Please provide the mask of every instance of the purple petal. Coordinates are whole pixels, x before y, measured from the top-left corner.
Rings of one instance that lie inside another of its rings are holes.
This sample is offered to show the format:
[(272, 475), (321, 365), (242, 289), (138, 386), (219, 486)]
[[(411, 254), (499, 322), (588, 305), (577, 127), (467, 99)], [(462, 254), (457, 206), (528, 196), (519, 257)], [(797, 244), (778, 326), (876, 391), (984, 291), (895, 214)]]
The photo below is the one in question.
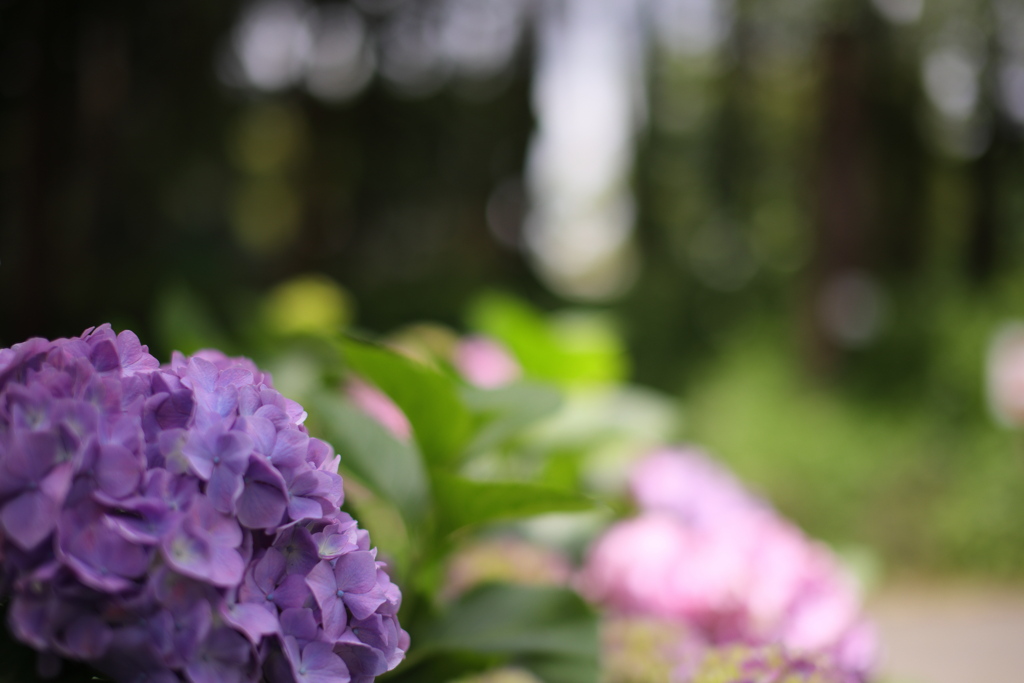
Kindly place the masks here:
[(195, 389), (210, 391), (214, 389), (219, 372), (214, 364), (197, 356), (194, 356), (188, 361), (187, 374), (188, 379)]
[(210, 554), (210, 543), (205, 539), (190, 535), (179, 529), (178, 531), (165, 537), (161, 545), (164, 558), (171, 567), (187, 576), (203, 579), (209, 572), (207, 566)]
[(339, 557), (334, 568), (334, 573), (338, 588), (343, 590), (347, 593), (365, 593), (376, 586), (376, 563), (373, 554), (367, 551), (357, 551)]
[(253, 447), (255, 451), (269, 458), (272, 454), (276, 436), (276, 429), (270, 421), (264, 418), (252, 416), (238, 418), (236, 422), (236, 427), (249, 436), (253, 442)]
[(120, 364), (119, 355), (115, 344), (109, 340), (104, 340), (93, 347), (90, 356), (90, 360), (95, 368), (99, 372), (105, 372), (120, 369)]
[(213, 506), (217, 511), (227, 514), (233, 514), (236, 509), (236, 502), (243, 492), (243, 481), (241, 475), (234, 472), (226, 467), (221, 466), (214, 468), (210, 477), (206, 493)]
[(259, 589), (265, 594), (272, 593), (283, 575), (285, 568), (285, 561), (281, 552), (275, 548), (269, 548), (261, 559), (254, 565), (253, 576), (254, 580)]
[(291, 526), (280, 533), (273, 546), (280, 550), (286, 559), (286, 573), (296, 573), (306, 576), (319, 560), (316, 546), (311, 535), (308, 530), (300, 526)]
[(372, 614), (369, 618), (357, 619), (350, 624), (352, 633), (362, 642), (383, 652), (385, 652), (389, 649), (386, 637), (384, 622), (380, 615)]
[(337, 683), (349, 679), (349, 671), (343, 660), (338, 655), (334, 654), (332, 644), (323, 642), (312, 642), (303, 649), (300, 672), (300, 679), (305, 683)]
[(141, 448), (144, 441), (144, 437), (138, 416), (134, 414), (124, 414), (117, 417), (107, 416), (106, 420), (99, 423), (100, 442), (106, 444), (118, 444), (133, 452), (138, 452)]
[(159, 366), (159, 361), (148, 353), (148, 347), (141, 344), (139, 338), (132, 332), (124, 329), (117, 337), (117, 342), (120, 364), (124, 372), (129, 375), (150, 370), (156, 370)]
[(321, 491), (326, 489), (329, 485), (328, 481), (324, 483), (318, 475), (327, 473), (322, 473), (315, 470), (307, 470), (294, 478), (290, 483), (288, 489), (291, 494), (297, 496), (322, 495)]
[(297, 639), (291, 636), (286, 636), (284, 639), (284, 653), (295, 670), (301, 665), (301, 648), (298, 643)]
[(260, 400), (258, 391), (252, 386), (239, 387), (238, 394), (238, 408), (241, 416), (252, 416), (255, 411), (260, 407)]
[(195, 463), (185, 453), (189, 436), (185, 429), (169, 429), (160, 433), (157, 440), (158, 451), (164, 460), (164, 465), (171, 474), (185, 474), (191, 467), (202, 480), (207, 480), (212, 472), (212, 463), (207, 460), (197, 459)]
[(121, 408), (122, 394), (121, 384), (118, 378), (113, 376), (104, 377), (94, 376), (89, 383), (84, 393), (84, 398), (97, 406), (100, 412), (108, 415), (115, 414)]
[(286, 608), (280, 612), (280, 623), (282, 632), (287, 636), (292, 636), (301, 641), (308, 642), (316, 638), (319, 628), (318, 624), (312, 609), (306, 608)]
[(365, 619), (371, 616), (386, 599), (384, 593), (377, 585), (370, 590), (363, 593), (349, 592), (344, 593), (344, 601), (352, 613), (353, 617), (357, 619)]
[(344, 630), (347, 624), (347, 614), (344, 604), (338, 595), (338, 589), (333, 569), (327, 561), (321, 561), (310, 571), (305, 580), (321, 610), (325, 633), (329, 638), (336, 639)]
[(65, 636), (67, 649), (75, 658), (88, 660), (101, 658), (106, 651), (112, 640), (112, 632), (106, 623), (97, 616), (86, 614), (76, 619), (67, 629)]
[(122, 591), (133, 585), (132, 579), (142, 577), (149, 567), (151, 554), (147, 549), (127, 541), (104, 524), (102, 514), (97, 510), (88, 511), (84, 520), (74, 510), (65, 510), (61, 517), (58, 542), (59, 557), (83, 583), (104, 592)]
[(306, 456), (306, 460), (319, 469), (331, 458), (333, 451), (330, 445), (320, 439), (310, 438), (308, 445)]
[(346, 640), (335, 645), (334, 650), (345, 662), (353, 679), (359, 676), (373, 677), (384, 673), (388, 667), (387, 660), (381, 652), (359, 641), (353, 636), (350, 640)]
[(288, 499), (283, 478), (272, 466), (262, 459), (253, 458), (243, 480), (243, 491), (237, 503), (239, 521), (245, 526), (255, 529), (272, 529), (280, 525), (288, 504)]
[(148, 582), (157, 601), (175, 613), (180, 613), (188, 610), (190, 605), (201, 603), (209, 603), (217, 599), (220, 594), (219, 590), (202, 581), (183, 575), (165, 565), (154, 570), (150, 577)]
[(123, 502), (118, 509), (107, 514), (106, 521), (122, 538), (135, 543), (146, 544), (157, 544), (169, 529), (173, 519), (168, 513), (167, 506), (162, 500), (146, 498), (135, 498)]
[(281, 609), (305, 607), (310, 596), (310, 590), (306, 584), (305, 577), (297, 574), (288, 574), (280, 584), (273, 592), (273, 600)]
[(245, 568), (245, 563), (238, 551), (231, 548), (219, 547), (214, 547), (211, 559), (213, 570), (208, 577), (211, 583), (220, 586), (229, 587), (237, 585), (242, 579)]
[(260, 605), (252, 603), (244, 604), (223, 605), (220, 611), (225, 621), (243, 633), (253, 645), (258, 645), (263, 637), (269, 635), (280, 632), (281, 626), (276, 617), (269, 611)]
[(72, 433), (80, 439), (87, 437), (96, 431), (99, 417), (98, 411), (94, 405), (71, 399), (53, 401), (53, 417), (68, 428)]
[(168, 392), (167, 397), (159, 401), (151, 399), (147, 401), (146, 410), (152, 413), (152, 417), (160, 429), (186, 428), (194, 413), (195, 403), (192, 394), (186, 390), (180, 391)]
[(208, 499), (201, 496), (195, 496), (189, 509), (189, 517), (190, 525), (197, 533), (201, 533), (208, 538), (215, 544), (234, 548), (242, 544), (243, 536), (242, 530), (235, 519), (229, 515), (223, 514), (216, 510)]
[(246, 434), (239, 431), (231, 431), (218, 436), (214, 444), (215, 453), (227, 464), (240, 473), (244, 471), (249, 460), (249, 456), (253, 451), (253, 440)]
[(190, 660), (185, 669), (188, 679), (192, 683), (246, 683), (253, 680), (252, 672), (248, 671), (252, 660), (251, 645), (239, 632), (229, 628), (221, 628), (212, 632), (199, 656)]
[(347, 534), (337, 533), (329, 533), (326, 531), (312, 535), (317, 545), (317, 549), (320, 557), (324, 559), (333, 559), (344, 553), (356, 550), (357, 546), (352, 542)]
[(275, 465), (279, 467), (296, 467), (302, 464), (305, 460), (309, 439), (308, 435), (292, 427), (278, 432), (271, 457)]
[(138, 457), (126, 448), (118, 444), (104, 444), (99, 446), (99, 452), (95, 467), (95, 475), (98, 487), (104, 493), (114, 498), (123, 498), (136, 491), (142, 476), (142, 467)]
[(178, 607), (172, 611), (163, 611), (154, 618), (147, 619), (154, 640), (170, 637), (169, 649), (183, 662), (194, 657), (204, 642), (213, 625), (213, 615), (210, 600), (199, 599)]
[(93, 666), (112, 680), (137, 681), (168, 683), (179, 680), (160, 661), (159, 653), (153, 642), (153, 634), (144, 627), (137, 626), (114, 629), (112, 641), (105, 656), (98, 660), (91, 662)]
[(245, 386), (251, 386), (253, 379), (253, 373), (247, 368), (236, 366), (221, 371), (217, 380), (218, 385), (223, 386), (231, 385), (236, 387)]
[(291, 482), (290, 491), (291, 495), (322, 499), (335, 507), (339, 506), (342, 498), (342, 480), (339, 474), (318, 470), (310, 470), (299, 475)]
[(203, 410), (197, 410), (197, 423), (206, 426), (217, 424), (237, 410), (237, 390), (233, 387), (227, 386), (217, 388), (205, 396), (205, 400), (200, 400), (198, 407)]
[(62, 463), (53, 468), (39, 484), (39, 490), (54, 502), (58, 507), (62, 505), (66, 496), (67, 496), (72, 483), (73, 467), (71, 463)]
[[(205, 481), (210, 479), (214, 468), (213, 457), (204, 437), (198, 432), (191, 432), (188, 436), (187, 442), (182, 447), (182, 452), (196, 476)], [(163, 446), (165, 437), (161, 436), (161, 446)], [(170, 442), (171, 438), (167, 436), (166, 440)]]
[(296, 521), (321, 519), (323, 515), (323, 508), (321, 504), (315, 500), (308, 498), (291, 496), (286, 506), (289, 518)]
[(285, 429), (291, 424), (286, 413), (280, 408), (276, 406), (264, 404), (255, 413), (256, 416), (265, 418), (271, 421), (274, 425), (276, 429)]
[(8, 622), (13, 633), (18, 640), (31, 646), (38, 650), (45, 650), (48, 646), (52, 624), (47, 603), (44, 599), (35, 596), (15, 595), (9, 609)]
[(17, 545), (24, 550), (30, 550), (40, 544), (56, 527), (59, 508), (52, 499), (40, 491), (31, 491), (17, 497), (6, 504), (0, 517), (6, 535)]
[(338, 587), (333, 568), (327, 561), (321, 561), (314, 567), (310, 571), (306, 577), (306, 582), (312, 592), (317, 603), (322, 608), (332, 600), (336, 600)]
[[(38, 482), (55, 463), (59, 445), (56, 436), (49, 432), (15, 432), (13, 442), (3, 458), (4, 489), (14, 491), (28, 484)], [(7, 480), (13, 482), (14, 486), (8, 487)]]

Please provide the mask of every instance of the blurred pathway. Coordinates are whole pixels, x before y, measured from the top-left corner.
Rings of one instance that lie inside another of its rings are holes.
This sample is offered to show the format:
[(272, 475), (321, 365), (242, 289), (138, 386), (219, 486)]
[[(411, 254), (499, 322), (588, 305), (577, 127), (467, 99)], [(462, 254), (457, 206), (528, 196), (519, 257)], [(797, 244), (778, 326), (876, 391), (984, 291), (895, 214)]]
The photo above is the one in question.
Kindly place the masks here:
[(922, 584), (895, 584), (880, 590), (868, 604), (868, 612), (878, 625), (882, 646), (882, 673), (884, 683), (1024, 683), (1024, 586), (1010, 588), (975, 584)]

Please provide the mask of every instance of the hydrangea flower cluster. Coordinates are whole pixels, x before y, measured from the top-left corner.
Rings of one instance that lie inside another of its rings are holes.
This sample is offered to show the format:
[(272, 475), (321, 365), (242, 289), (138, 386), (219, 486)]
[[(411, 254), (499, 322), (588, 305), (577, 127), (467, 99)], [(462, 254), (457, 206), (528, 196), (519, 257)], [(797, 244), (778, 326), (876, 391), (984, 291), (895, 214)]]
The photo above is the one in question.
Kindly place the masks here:
[(701, 635), (685, 622), (661, 617), (614, 614), (603, 616), (600, 630), (602, 683), (634, 683), (638, 681), (659, 681), (675, 683), (689, 683), (702, 663), (708, 648)]
[(178, 354), (163, 368), (129, 330), (116, 334), (107, 324), (71, 339), (33, 339), (0, 351), (0, 594), (8, 603), (8, 623), (15, 637), (44, 655), (86, 662), (111, 679), (124, 682), (271, 683), (367, 682), (398, 664), (409, 644), (396, 619), (401, 597), (356, 521), (339, 509), (343, 495), (338, 458), (328, 444), (309, 436), (302, 407), (273, 390), (270, 378), (249, 361), (206, 350), (188, 358)]
[(1008, 427), (1017, 428), (1024, 427), (1024, 324), (1017, 322), (1004, 324), (995, 335), (990, 345), (987, 361), (987, 390), (990, 408), (998, 422)]
[(492, 338), (481, 335), (470, 335), (460, 340), (453, 354), (452, 362), (459, 375), (472, 385), (486, 389), (498, 388), (519, 379), (522, 374), (522, 369), (517, 361), (503, 345)]
[(823, 655), (859, 681), (866, 677), (875, 657), (874, 631), (862, 616), (857, 588), (826, 547), (812, 542), (765, 503), (748, 494), (731, 474), (698, 452), (670, 449), (652, 454), (639, 462), (633, 471), (631, 486), (641, 514), (612, 526), (592, 547), (579, 581), (584, 594), (621, 614), (666, 618), (690, 625), (708, 646), (732, 643), (779, 644), (794, 654)]
[(725, 682), (748, 683), (856, 683), (859, 679), (853, 674), (838, 667), (827, 658), (819, 656), (796, 655), (778, 646), (728, 646), (713, 649), (705, 655), (699, 670), (693, 679), (693, 683), (721, 683)]

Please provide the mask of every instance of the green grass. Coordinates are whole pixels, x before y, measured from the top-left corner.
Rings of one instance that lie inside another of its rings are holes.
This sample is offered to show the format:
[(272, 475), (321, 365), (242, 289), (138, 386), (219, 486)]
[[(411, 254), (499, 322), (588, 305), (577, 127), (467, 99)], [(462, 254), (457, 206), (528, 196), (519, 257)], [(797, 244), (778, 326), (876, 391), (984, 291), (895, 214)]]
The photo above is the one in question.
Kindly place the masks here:
[(688, 437), (730, 464), (743, 479), (812, 534), (839, 545), (867, 545), (880, 553), (888, 572), (971, 573), (1024, 578), (1024, 454), (1017, 446), (1017, 436), (992, 424), (976, 397), (964, 398), (980, 387), (983, 357), (977, 354), (973, 371), (968, 366), (972, 343), (960, 340), (964, 350), (949, 356), (951, 381), (942, 390), (923, 390), (920, 400), (872, 400), (842, 384), (827, 386), (809, 381), (793, 354), (776, 337), (765, 333), (743, 336), (743, 343), (727, 350), (687, 393)]

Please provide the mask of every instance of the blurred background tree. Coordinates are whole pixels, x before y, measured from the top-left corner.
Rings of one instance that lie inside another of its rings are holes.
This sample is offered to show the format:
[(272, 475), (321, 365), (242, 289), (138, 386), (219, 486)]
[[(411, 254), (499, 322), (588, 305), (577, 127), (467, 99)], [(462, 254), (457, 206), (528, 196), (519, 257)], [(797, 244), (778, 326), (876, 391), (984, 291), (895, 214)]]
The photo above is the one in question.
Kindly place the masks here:
[(1023, 315), (1021, 262), (1024, 251), (1024, 7), (1008, 0), (868, 0), (801, 2), (774, 0), (296, 0), (72, 3), (4, 0), (0, 13), (0, 346), (34, 335), (67, 336), (105, 320), (137, 330), (159, 356), (208, 344), (247, 352), (268, 290), (295, 277), (319, 272), (349, 292), (360, 328), (381, 332), (424, 318), (461, 328), (466, 307), (484, 290), (505, 289), (543, 310), (578, 305), (611, 313), (630, 353), (635, 381), (682, 396), (688, 438), (706, 443), (819, 536), (868, 543), (909, 567), (1024, 574), (1023, 471), (1010, 434), (991, 424), (981, 376), (989, 338), (1001, 320)]

